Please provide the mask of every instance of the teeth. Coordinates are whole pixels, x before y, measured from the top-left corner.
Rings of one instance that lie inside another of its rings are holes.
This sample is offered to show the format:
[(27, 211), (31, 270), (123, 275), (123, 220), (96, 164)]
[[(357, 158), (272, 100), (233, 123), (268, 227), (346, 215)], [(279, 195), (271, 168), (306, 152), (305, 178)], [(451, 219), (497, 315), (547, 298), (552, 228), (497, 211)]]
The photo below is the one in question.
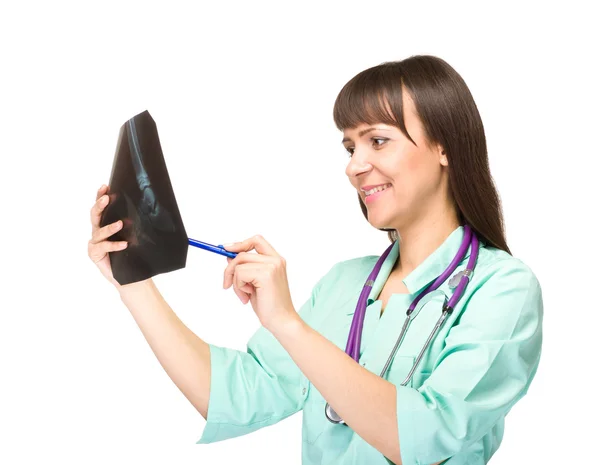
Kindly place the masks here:
[(377, 187), (372, 189), (368, 191), (365, 191), (365, 195), (368, 196), (381, 191), (391, 186), (391, 184), (385, 184), (387, 185)]

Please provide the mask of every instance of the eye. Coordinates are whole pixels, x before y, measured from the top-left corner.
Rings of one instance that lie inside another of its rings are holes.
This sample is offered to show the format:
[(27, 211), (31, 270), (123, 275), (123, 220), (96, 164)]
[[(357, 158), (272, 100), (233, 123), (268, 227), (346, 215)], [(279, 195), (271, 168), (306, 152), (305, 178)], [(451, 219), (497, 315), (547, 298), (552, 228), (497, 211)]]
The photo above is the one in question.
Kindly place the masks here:
[(374, 142), (379, 141), (383, 142), (381, 143), (383, 144), (376, 144), (376, 146), (381, 146), (390, 139), (384, 138), (380, 138), (374, 137), (370, 139)]
[[(376, 147), (380, 147), (386, 143), (389, 139), (385, 138), (374, 137), (370, 139), (372, 140)], [(352, 147), (347, 147), (346, 150), (348, 153), (350, 158), (352, 156), (354, 148)]]

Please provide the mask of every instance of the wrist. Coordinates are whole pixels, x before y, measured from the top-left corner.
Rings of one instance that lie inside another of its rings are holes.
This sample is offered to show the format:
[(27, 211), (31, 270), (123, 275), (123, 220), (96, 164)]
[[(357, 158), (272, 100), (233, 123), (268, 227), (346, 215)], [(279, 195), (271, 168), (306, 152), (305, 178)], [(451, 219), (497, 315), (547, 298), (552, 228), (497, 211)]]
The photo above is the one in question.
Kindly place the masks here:
[(119, 293), (120, 299), (124, 302), (141, 295), (146, 295), (150, 292), (154, 292), (153, 291), (155, 287), (152, 278), (148, 278), (148, 279), (124, 285), (120, 285), (117, 289)]
[(272, 333), (275, 338), (281, 341), (281, 338), (291, 337), (295, 338), (302, 330), (305, 323), (295, 310), (294, 308), (291, 311), (286, 313), (273, 322), (267, 329)]

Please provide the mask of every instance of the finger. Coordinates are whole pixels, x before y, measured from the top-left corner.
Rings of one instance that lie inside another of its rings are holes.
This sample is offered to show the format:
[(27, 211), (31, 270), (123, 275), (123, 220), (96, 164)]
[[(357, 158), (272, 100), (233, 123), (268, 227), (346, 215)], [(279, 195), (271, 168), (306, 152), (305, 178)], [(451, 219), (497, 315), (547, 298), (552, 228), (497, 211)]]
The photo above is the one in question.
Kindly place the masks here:
[(122, 229), (123, 223), (121, 220), (115, 222), (96, 230), (92, 235), (91, 242), (95, 244), (105, 240), (114, 234), (121, 229)]
[[(240, 276), (243, 274), (249, 274), (251, 275), (257, 272), (256, 268), (252, 269), (245, 268), (241, 274), (239, 271), (242, 271), (242, 268), (238, 268), (238, 271), (233, 279), (234, 279), (234, 285), (233, 289), (236, 294), (240, 299), (244, 305), (248, 303), (254, 290), (254, 286), (251, 284), (244, 281)], [(244, 265), (247, 267), (250, 265)]]
[(104, 258), (107, 253), (116, 251), (123, 250), (127, 247), (127, 241), (105, 241), (98, 243), (92, 243), (90, 240), (88, 243), (88, 254), (91, 259), (96, 263)]
[(275, 263), (278, 257), (273, 257), (257, 254), (248, 253), (244, 252), (240, 252), (235, 258), (231, 260), (227, 266), (224, 271), (223, 286), (225, 290), (230, 287), (233, 281), (233, 275), (234, 277), (236, 266), (247, 263), (255, 263), (264, 264)]
[(109, 187), (103, 184), (98, 190), (96, 196), (96, 201), (103, 195), (107, 192), (108, 188)]
[[(238, 289), (235, 285), (233, 288), (234, 292), (242, 302), (242, 303), (246, 304), (248, 302), (249, 298), (248, 294), (242, 290)], [(229, 258), (228, 257), (228, 261), (230, 261), (233, 259)]]
[(248, 293), (236, 287), (234, 287), (234, 292), (242, 302), (244, 304), (246, 304), (249, 300), (250, 297), (249, 297)]
[(101, 217), (102, 212), (108, 203), (108, 195), (101, 195), (95, 203), (92, 208), (90, 213), (90, 217), (92, 225), (92, 230), (94, 231), (100, 227), (100, 223)]
[(274, 248), (260, 235), (256, 235), (244, 241), (224, 245), (225, 249), (229, 251), (235, 252), (255, 250), (260, 254), (272, 256), (277, 256), (278, 254)]
[(234, 285), (234, 289), (236, 289), (242, 292), (247, 295), (251, 293), (251, 290), (255, 288), (252, 284), (245, 281), (240, 277), (239, 276), (239, 272), (234, 279), (235, 283)]

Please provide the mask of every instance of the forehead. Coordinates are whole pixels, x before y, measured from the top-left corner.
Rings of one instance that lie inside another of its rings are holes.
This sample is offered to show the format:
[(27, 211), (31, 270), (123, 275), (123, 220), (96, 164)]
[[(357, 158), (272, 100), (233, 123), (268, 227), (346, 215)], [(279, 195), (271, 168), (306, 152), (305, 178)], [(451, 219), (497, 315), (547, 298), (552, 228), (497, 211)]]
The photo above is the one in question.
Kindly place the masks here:
[[(368, 130), (374, 128), (377, 130), (391, 131), (401, 133), (399, 127), (388, 122), (376, 121), (365, 121), (360, 123), (356, 126), (343, 129), (344, 138), (342, 142), (357, 139), (364, 136)], [(397, 105), (396, 111), (399, 117), (402, 117), (406, 129), (419, 127), (419, 121), (413, 99), (403, 85), (402, 90), (402, 101), (399, 109)], [(390, 117), (395, 120), (387, 99), (384, 99), (383, 106)]]
[(398, 128), (384, 123), (360, 123), (357, 127), (344, 129), (343, 133), (344, 135), (343, 143), (352, 139), (358, 139), (371, 132), (378, 131), (383, 131), (387, 132), (398, 131)]

